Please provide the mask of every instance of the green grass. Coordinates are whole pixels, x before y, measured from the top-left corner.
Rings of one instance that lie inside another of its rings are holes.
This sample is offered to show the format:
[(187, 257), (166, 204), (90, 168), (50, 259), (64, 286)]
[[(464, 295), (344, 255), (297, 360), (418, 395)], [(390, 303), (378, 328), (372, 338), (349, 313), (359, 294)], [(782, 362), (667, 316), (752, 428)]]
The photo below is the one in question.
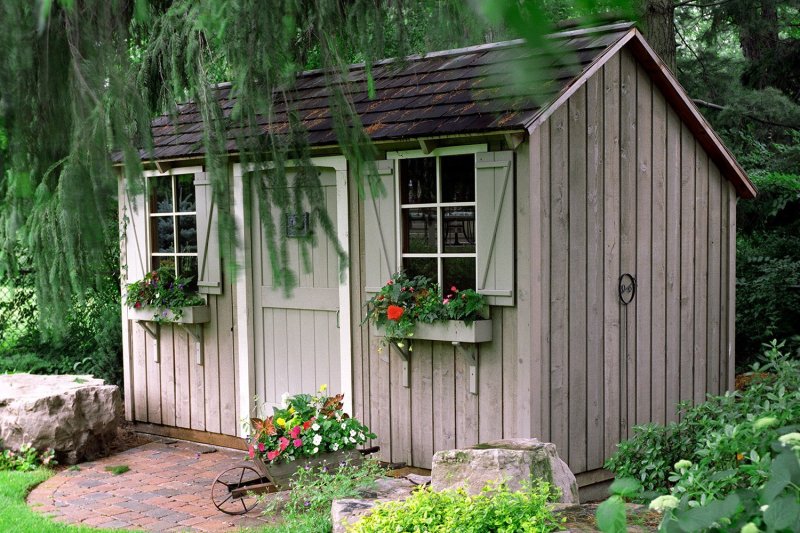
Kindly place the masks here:
[[(50, 471), (41, 469), (32, 472), (0, 471), (0, 531), (5, 532), (28, 533), (85, 533), (112, 530), (100, 530), (88, 527), (70, 526), (54, 522), (42, 514), (36, 513), (27, 506), (25, 499), (30, 490), (35, 486), (54, 474)], [(117, 533), (121, 533), (121, 530), (113, 530)]]
[(119, 465), (115, 466), (108, 466), (104, 469), (114, 475), (119, 475), (127, 472), (131, 469), (126, 465)]

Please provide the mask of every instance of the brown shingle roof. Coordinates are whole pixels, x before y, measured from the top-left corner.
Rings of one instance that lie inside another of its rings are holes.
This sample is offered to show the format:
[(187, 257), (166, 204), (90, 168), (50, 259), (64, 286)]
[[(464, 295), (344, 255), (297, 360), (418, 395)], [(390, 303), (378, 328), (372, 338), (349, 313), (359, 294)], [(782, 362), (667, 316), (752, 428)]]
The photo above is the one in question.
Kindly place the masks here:
[[(510, 80), (509, 69), (520, 67), (516, 61), (533, 53), (519, 41), (510, 41), (410, 57), (402, 62), (387, 60), (376, 63), (372, 70), (376, 93), (375, 99), (368, 99), (363, 65), (352, 65), (349, 75), (355, 108), (369, 136), (375, 141), (504, 130), (524, 129), (541, 109), (532, 99), (522, 96), (510, 99), (504, 88)], [(202, 119), (195, 103), (180, 105), (174, 118), (164, 115), (153, 120), (154, 149), (152, 153), (141, 152), (142, 159), (157, 160), (174, 159), (201, 155), (205, 152), (202, 140)], [(549, 84), (551, 97), (562, 91), (591, 63), (628, 33), (633, 23), (623, 22), (587, 29), (556, 33), (550, 37), (573, 51), (577, 66), (573, 69), (554, 70)], [(313, 145), (331, 145), (337, 142), (329, 105), (329, 90), (324, 72), (319, 70), (300, 73), (293, 95), (292, 107), (299, 115), (309, 133), (309, 142)], [(280, 132), (288, 129), (285, 106), (278, 103), (270, 126), (266, 117), (259, 121), (262, 128)], [(230, 84), (221, 84), (217, 94), (224, 116), (229, 117), (235, 103)], [(230, 131), (227, 149), (236, 152), (235, 131)]]

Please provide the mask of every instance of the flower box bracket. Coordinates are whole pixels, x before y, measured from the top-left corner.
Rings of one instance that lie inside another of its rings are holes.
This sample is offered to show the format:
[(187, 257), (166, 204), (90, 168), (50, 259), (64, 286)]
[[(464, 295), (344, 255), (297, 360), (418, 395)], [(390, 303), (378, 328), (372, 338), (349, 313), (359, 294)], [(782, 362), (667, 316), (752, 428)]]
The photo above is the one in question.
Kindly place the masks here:
[(464, 343), (453, 341), (452, 343), (458, 352), (461, 352), (467, 363), (469, 369), (468, 373), (469, 383), (469, 392), (474, 395), (478, 395), (478, 351), (477, 344), (473, 343)]
[(202, 366), (204, 362), (204, 343), (203, 324), (210, 320), (210, 313), (207, 305), (183, 307), (178, 317), (170, 311), (165, 313), (161, 321), (156, 320), (157, 312), (151, 307), (144, 307), (136, 309), (128, 309), (128, 317), (137, 323), (153, 339), (153, 357), (155, 364), (160, 362), (160, 333), (162, 321), (180, 327), (194, 341), (195, 349), (196, 364)]

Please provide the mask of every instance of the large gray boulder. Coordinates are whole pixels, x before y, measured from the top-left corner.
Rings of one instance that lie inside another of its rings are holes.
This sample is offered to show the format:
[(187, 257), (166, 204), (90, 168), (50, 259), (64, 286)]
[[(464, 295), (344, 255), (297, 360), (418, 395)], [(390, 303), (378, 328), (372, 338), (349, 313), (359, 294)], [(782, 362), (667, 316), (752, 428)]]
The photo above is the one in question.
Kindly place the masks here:
[(25, 443), (30, 443), (40, 451), (50, 447), (56, 451), (56, 460), (63, 464), (72, 464), (104, 455), (115, 437), (122, 410), (121, 397), (118, 387), (87, 375), (78, 376), (72, 375), (51, 376), (24, 374), (0, 375), (0, 447), (17, 450)]
[(391, 501), (402, 501), (410, 496), (418, 484), (403, 478), (382, 478), (377, 481), (373, 488), (359, 490), (359, 496), (354, 498), (335, 500), (332, 503), (331, 516), (333, 528), (333, 533), (345, 533), (349, 527), (362, 518), (370, 514), (376, 505)]
[(510, 490), (519, 490), (524, 482), (534, 479), (544, 479), (561, 490), (560, 503), (579, 503), (578, 489), (575, 477), (564, 462), (559, 458), (555, 444), (541, 442), (536, 439), (508, 439), (479, 444), (467, 449), (439, 451), (434, 454), (432, 465), (431, 485), (434, 490), (464, 488), (469, 494), (478, 494), (487, 483), (505, 482)]

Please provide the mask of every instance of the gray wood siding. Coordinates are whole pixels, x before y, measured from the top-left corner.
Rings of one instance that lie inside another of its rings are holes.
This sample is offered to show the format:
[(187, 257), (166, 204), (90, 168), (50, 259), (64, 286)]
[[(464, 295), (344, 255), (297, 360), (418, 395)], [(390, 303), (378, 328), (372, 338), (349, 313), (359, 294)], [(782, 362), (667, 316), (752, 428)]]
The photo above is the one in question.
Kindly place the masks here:
[[(126, 311), (123, 307), (123, 357), (126, 370), (126, 391), (125, 398), (126, 418), (135, 421), (229, 435), (236, 435), (239, 423), (236, 368), (238, 355), (235, 340), (235, 317), (236, 311), (233, 280), (225, 273), (222, 294), (208, 296), (211, 318), (210, 322), (204, 325), (204, 364), (196, 364), (195, 343), (184, 330), (177, 326), (160, 325), (159, 362), (155, 361), (155, 342), (136, 322), (127, 319)], [(133, 255), (147, 256), (146, 244), (143, 238), (132, 239), (136, 222), (142, 218), (138, 215), (132, 215), (126, 227), (127, 246), (123, 248), (123, 263), (140, 260)], [(138, 234), (143, 236), (144, 228), (138, 227)], [(122, 197), (127, 196), (121, 186)], [(141, 275), (137, 267), (136, 278)]]
[[(542, 352), (550, 362), (542, 362), (542, 404), (547, 411), (541, 436), (554, 442), (574, 473), (598, 469), (635, 424), (676, 420), (675, 406), (682, 399), (702, 400), (706, 393), (717, 394), (732, 386), (733, 328), (732, 316), (733, 282), (731, 218), (735, 213), (735, 193), (644, 71), (625, 49), (605, 65), (540, 127), (539, 157), (541, 232), (541, 266), (549, 275), (541, 277), (542, 309)], [(626, 271), (637, 278), (637, 296), (629, 306), (619, 304), (618, 277)]]

